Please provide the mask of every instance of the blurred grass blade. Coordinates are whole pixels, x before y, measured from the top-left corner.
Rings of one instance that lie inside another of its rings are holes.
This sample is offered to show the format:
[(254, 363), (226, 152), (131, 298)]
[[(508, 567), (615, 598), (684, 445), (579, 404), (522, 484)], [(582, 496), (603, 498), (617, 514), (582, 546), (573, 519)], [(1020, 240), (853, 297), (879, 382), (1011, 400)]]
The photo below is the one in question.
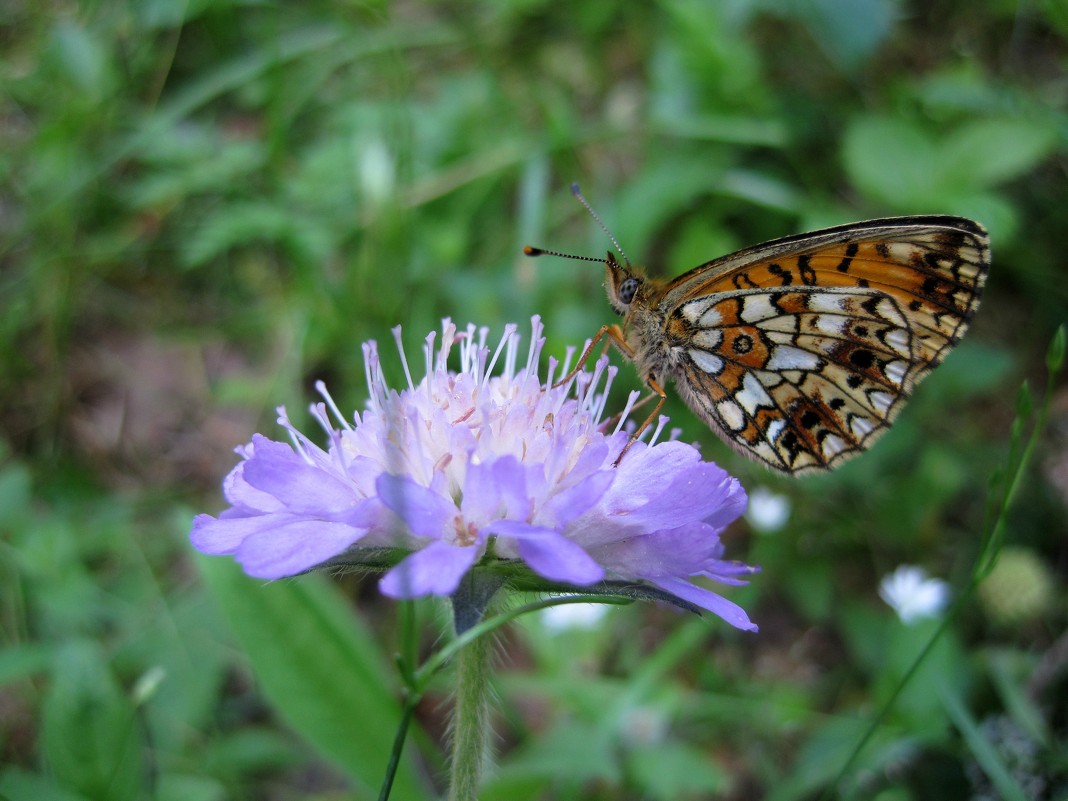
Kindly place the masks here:
[[(375, 798), (390, 756), (391, 740), (402, 715), (380, 647), (331, 585), (320, 577), (311, 575), (288, 581), (265, 584), (249, 579), (231, 561), (202, 556), (198, 561), (202, 575), (218, 599), (248, 657), (262, 689), (284, 720), (352, 778), (359, 798)], [(408, 800), (429, 797), (410, 760), (402, 760), (395, 781), (395, 797)]]
[(1028, 801), (1028, 797), (1014, 780), (992, 744), (983, 735), (978, 726), (957, 694), (944, 687), (940, 695), (946, 713), (963, 737), (976, 761), (998, 792), (1000, 798), (1006, 801)]
[(133, 704), (122, 693), (98, 645), (88, 641), (76, 641), (65, 645), (57, 652), (50, 686), (43, 705), (42, 734), (43, 749), (53, 777), (65, 787), (88, 798), (127, 801), (146, 797), (146, 770), (141, 761), (144, 751), (141, 735)]

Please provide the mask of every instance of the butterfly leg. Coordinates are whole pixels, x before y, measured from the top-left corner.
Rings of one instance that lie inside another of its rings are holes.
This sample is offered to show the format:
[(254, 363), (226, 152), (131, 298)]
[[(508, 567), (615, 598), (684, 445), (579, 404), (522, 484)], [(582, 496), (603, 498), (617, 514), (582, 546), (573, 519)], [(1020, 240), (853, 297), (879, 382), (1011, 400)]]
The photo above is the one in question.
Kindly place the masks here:
[[(619, 325), (603, 325), (585, 349), (574, 367), (553, 385), (553, 389), (566, 384), (583, 369), (598, 343), (607, 336), (610, 343), (614, 345), (632, 362), (637, 354), (627, 342)], [(666, 393), (656, 380), (648, 377), (647, 384), (653, 392), (633, 407), (631, 411), (643, 405), (656, 396), (658, 400), (653, 410), (635, 431), (612, 465), (617, 466), (630, 448), (658, 415), (666, 400)]]
[(564, 385), (571, 381), (585, 366), (592, 352), (599, 342), (607, 335), (611, 344), (615, 345), (629, 360), (634, 358), (634, 351), (626, 341), (621, 328), (617, 325), (603, 325), (585, 349), (574, 367), (565, 375), (552, 385), (554, 389)]
[(620, 419), (625, 411), (630, 414), (647, 405), (647, 404), (659, 395), (654, 391), (647, 394), (634, 404), (628, 408), (627, 407), (601, 423), (601, 429), (605, 431), (612, 429), (618, 424)]
[(666, 400), (666, 393), (659, 383), (650, 377), (647, 381), (648, 386), (653, 392), (633, 407), (631, 411), (655, 397), (659, 398), (652, 411), (638, 427), (634, 432), (612, 465), (617, 467), (626, 453), (640, 437), (658, 415)]

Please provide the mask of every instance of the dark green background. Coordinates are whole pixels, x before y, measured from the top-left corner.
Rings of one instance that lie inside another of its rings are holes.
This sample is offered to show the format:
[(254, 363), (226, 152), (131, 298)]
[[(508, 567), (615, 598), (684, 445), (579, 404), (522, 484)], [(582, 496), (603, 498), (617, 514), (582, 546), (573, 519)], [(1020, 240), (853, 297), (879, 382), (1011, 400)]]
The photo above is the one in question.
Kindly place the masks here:
[[(756, 636), (652, 606), (614, 609), (598, 631), (550, 635), (537, 620), (512, 629), (502, 641), (496, 767), (483, 799), (807, 799), (828, 786), (934, 625), (905, 628), (875, 594), (878, 579), (902, 563), (919, 564), (961, 588), (972, 573), (992, 476), (1006, 464), (1019, 383), (1043, 386), (1046, 343), (1067, 314), (1068, 7), (1060, 0), (618, 2), (294, 3), (156, 0), (94, 3), (10, 1), (0, 11), (0, 766), (0, 794), (13, 799), (372, 799), (398, 712), (391, 662), (396, 606), (379, 598), (373, 580), (252, 582), (222, 559), (196, 559), (185, 539), (194, 512), (220, 510), (219, 481), (254, 430), (279, 438), (273, 408), (283, 402), (303, 425), (314, 379), (324, 378), (344, 408), (364, 402), (360, 342), (373, 337), (390, 353), (390, 327), (402, 322), (410, 353), (443, 316), (494, 328), (542, 314), (554, 354), (611, 321), (597, 265), (520, 256), (524, 243), (600, 256), (609, 243), (566, 189), (576, 180), (634, 261), (669, 276), (735, 248), (825, 225), (891, 214), (952, 213), (980, 219), (993, 237), (992, 276), (972, 331), (873, 451), (830, 477), (787, 482), (738, 459), (672, 399), (671, 422), (745, 483), (789, 495), (794, 512), (783, 531), (763, 535), (741, 521), (725, 536), (729, 555), (764, 566), (751, 587), (731, 593), (763, 628)], [(980, 799), (985, 775), (1064, 786), (1064, 646), (1068, 393), (1056, 391), (1050, 420), (1005, 527), (1017, 572), (964, 608), (838, 789), (859, 798)], [(418, 710), (421, 724), (394, 798), (429, 798), (440, 784), (448, 676)], [(424, 605), (428, 648), (446, 625), (439, 605)], [(625, 366), (619, 393), (638, 382)]]

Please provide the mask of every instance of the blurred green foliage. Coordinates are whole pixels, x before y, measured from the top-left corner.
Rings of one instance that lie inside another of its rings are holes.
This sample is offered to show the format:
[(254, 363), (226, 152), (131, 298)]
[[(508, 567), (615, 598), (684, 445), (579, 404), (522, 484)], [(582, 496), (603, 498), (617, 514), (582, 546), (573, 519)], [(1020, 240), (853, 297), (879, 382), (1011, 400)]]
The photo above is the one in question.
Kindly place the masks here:
[[(506, 634), (501, 660), (498, 762), (483, 799), (811, 798), (828, 788), (934, 626), (904, 627), (875, 594), (879, 577), (908, 561), (961, 585), (974, 561), (991, 477), (1003, 468), (1019, 379), (1043, 383), (1043, 349), (1068, 309), (1063, 232), (1068, 229), (1068, 13), (1063, 2), (847, 0), (606, 2), (264, 3), (157, 0), (44, 4), (13, 0), (0, 9), (0, 432), (0, 797), (19, 800), (374, 798), (399, 708), (389, 667), (395, 607), (377, 597), (374, 581), (298, 579), (263, 588), (220, 560), (194, 560), (185, 538), (194, 509), (219, 509), (218, 483), (253, 430), (272, 434), (274, 405), (304, 406), (312, 380), (324, 377), (343, 406), (363, 403), (360, 343), (402, 323), (410, 347), (445, 316), (494, 327), (541, 313), (557, 355), (610, 320), (597, 267), (519, 255), (526, 242), (598, 256), (609, 244), (565, 188), (576, 179), (632, 259), (668, 276), (741, 246), (823, 225), (889, 214), (956, 213), (982, 220), (993, 234), (994, 268), (974, 329), (875, 450), (829, 477), (787, 483), (735, 458), (673, 400), (671, 420), (744, 481), (789, 495), (794, 510), (786, 529), (772, 534), (739, 524), (728, 538), (729, 553), (765, 568), (750, 587), (733, 594), (763, 627), (752, 636), (655, 608), (614, 609), (596, 629), (553, 632), (534, 619)], [(1050, 431), (1006, 527), (1009, 540), (1040, 558), (1057, 579), (1049, 613), (1006, 630), (970, 604), (895, 703), (835, 793), (877, 799), (1053, 798), (1067, 793), (1065, 599), (1068, 393), (1056, 394)], [(395, 798), (432, 798), (439, 787), (447, 679), (419, 711)], [(442, 629), (440, 607), (424, 611)]]

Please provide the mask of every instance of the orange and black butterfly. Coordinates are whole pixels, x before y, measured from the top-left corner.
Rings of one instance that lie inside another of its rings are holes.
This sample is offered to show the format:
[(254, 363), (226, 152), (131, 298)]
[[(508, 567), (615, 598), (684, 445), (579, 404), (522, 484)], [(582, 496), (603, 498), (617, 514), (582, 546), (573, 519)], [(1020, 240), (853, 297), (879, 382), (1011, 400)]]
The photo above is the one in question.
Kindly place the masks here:
[[(775, 470), (794, 475), (832, 468), (869, 447), (889, 426), (917, 384), (939, 364), (962, 337), (978, 305), (990, 263), (989, 238), (982, 225), (962, 217), (932, 215), (869, 220), (778, 239), (707, 262), (670, 281), (649, 278), (625, 259), (622, 265), (610, 251), (605, 259), (608, 302), (623, 319), (622, 326), (604, 326), (583, 355), (583, 361), (606, 334), (631, 361), (660, 402), (634, 435), (638, 436), (663, 405), (665, 381), (670, 377), (688, 406), (733, 448)], [(527, 255), (567, 255), (528, 247)], [(572, 191), (589, 208), (575, 186)]]

